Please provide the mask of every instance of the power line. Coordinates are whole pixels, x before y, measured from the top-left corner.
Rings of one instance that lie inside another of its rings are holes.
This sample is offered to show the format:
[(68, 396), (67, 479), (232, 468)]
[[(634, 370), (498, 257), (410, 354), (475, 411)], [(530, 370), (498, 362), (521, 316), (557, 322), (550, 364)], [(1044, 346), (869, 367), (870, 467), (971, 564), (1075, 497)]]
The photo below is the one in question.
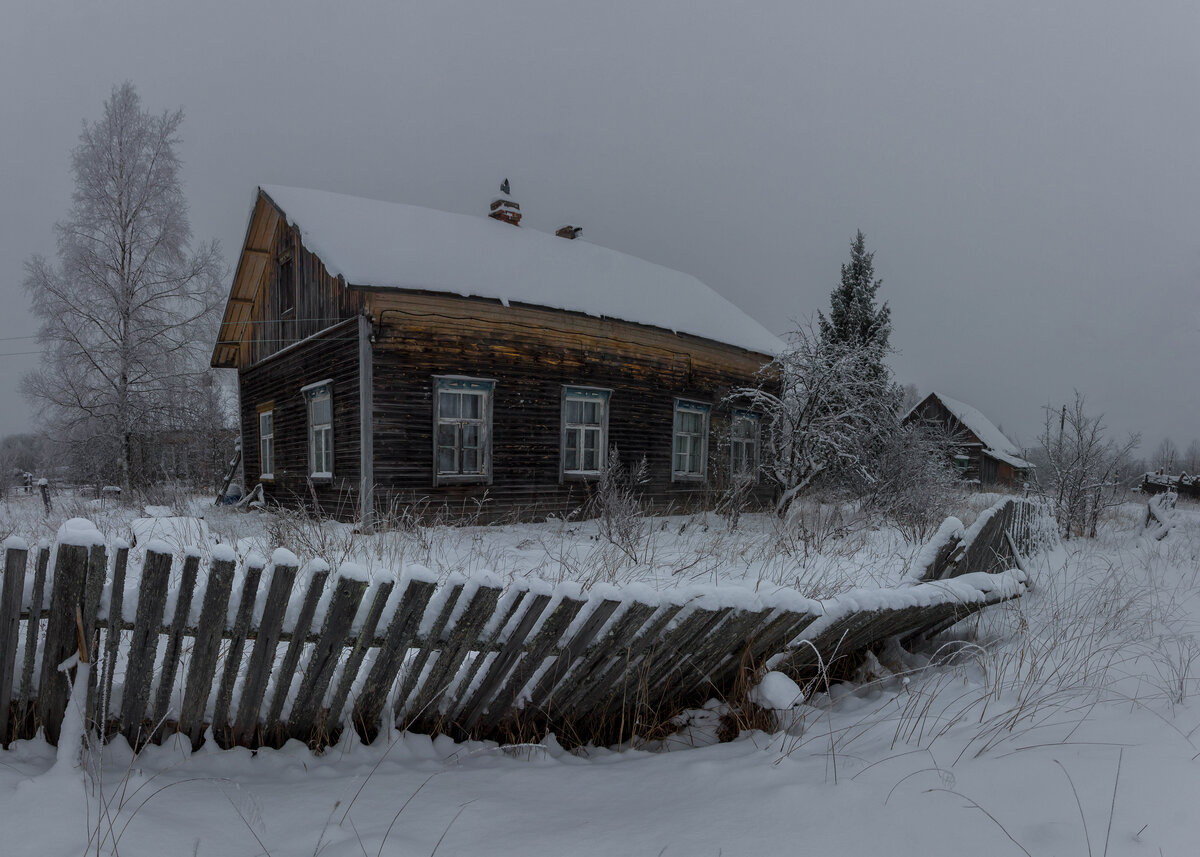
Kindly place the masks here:
[(27, 335), (25, 336), (16, 336), (0, 337), (0, 341), (8, 341), (19, 340), (32, 339), (37, 338), (37, 335)]
[(38, 351), (14, 352), (4, 353), (0, 353), (0, 357), (18, 356), (29, 355), (42, 354), (45, 352), (40, 350)]

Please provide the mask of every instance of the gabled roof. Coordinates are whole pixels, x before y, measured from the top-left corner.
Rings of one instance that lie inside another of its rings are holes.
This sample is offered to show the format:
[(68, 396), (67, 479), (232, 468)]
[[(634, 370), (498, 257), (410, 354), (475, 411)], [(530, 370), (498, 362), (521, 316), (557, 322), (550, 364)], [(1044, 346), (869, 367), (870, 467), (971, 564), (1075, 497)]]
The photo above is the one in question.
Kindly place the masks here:
[(936, 399), (961, 423), (974, 434), (983, 444), (985, 453), (1018, 469), (1031, 469), (1035, 466), (1022, 458), (1020, 449), (977, 409), (957, 400), (939, 393), (933, 392), (910, 410), (905, 419), (929, 399)]
[(270, 185), (260, 189), (299, 231), (306, 246), (320, 257), (330, 275), (342, 275), (350, 286), (429, 290), (569, 310), (686, 333), (768, 355), (777, 354), (783, 346), (778, 337), (695, 277), (578, 239), (568, 240), (525, 227), (517, 227), (482, 216), (472, 216), (315, 190)]

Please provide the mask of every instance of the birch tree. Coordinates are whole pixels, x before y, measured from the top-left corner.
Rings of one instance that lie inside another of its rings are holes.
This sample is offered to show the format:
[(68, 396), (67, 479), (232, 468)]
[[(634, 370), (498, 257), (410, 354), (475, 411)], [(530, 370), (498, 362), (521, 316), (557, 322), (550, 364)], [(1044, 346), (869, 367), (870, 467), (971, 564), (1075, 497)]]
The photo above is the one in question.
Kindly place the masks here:
[(127, 488), (138, 479), (133, 460), (135, 442), (180, 425), (180, 404), (189, 401), (205, 370), (215, 325), (223, 266), (215, 240), (192, 251), (188, 211), (181, 184), (178, 150), (182, 110), (154, 114), (144, 108), (132, 83), (115, 86), (98, 122), (85, 122), (71, 161), (75, 184), (72, 207), (66, 219), (58, 224), (56, 261), (34, 256), (27, 264), (26, 287), (40, 322), (39, 339), (46, 351), (42, 367), (23, 378), (23, 392), (35, 405), (52, 434), (84, 455), (104, 457), (101, 470)]

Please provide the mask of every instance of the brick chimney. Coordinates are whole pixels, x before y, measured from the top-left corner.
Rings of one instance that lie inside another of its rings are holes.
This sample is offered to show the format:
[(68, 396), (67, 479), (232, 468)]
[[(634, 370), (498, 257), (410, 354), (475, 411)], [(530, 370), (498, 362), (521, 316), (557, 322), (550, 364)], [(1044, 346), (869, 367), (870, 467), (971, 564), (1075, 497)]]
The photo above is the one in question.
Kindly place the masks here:
[(582, 227), (578, 227), (570, 225), (566, 225), (557, 229), (555, 233), (556, 236), (570, 240), (573, 240), (579, 236), (582, 231)]
[(510, 195), (510, 185), (507, 177), (501, 185), (501, 194), (491, 201), (489, 214), (491, 218), (518, 226), (522, 217), (519, 204), (514, 201)]

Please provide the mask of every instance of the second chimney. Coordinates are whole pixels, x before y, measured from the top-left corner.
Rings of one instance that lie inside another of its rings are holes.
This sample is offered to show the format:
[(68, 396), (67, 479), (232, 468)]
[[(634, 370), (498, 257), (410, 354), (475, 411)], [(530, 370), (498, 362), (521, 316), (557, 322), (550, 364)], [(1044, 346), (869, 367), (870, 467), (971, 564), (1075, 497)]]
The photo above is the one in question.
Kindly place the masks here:
[(570, 225), (565, 225), (556, 230), (555, 235), (569, 240), (573, 240), (579, 236), (582, 231), (582, 227), (578, 227)]
[(522, 216), (519, 205), (510, 197), (510, 184), (506, 177), (501, 186), (501, 195), (493, 199), (490, 205), (489, 216), (494, 219), (518, 226)]

